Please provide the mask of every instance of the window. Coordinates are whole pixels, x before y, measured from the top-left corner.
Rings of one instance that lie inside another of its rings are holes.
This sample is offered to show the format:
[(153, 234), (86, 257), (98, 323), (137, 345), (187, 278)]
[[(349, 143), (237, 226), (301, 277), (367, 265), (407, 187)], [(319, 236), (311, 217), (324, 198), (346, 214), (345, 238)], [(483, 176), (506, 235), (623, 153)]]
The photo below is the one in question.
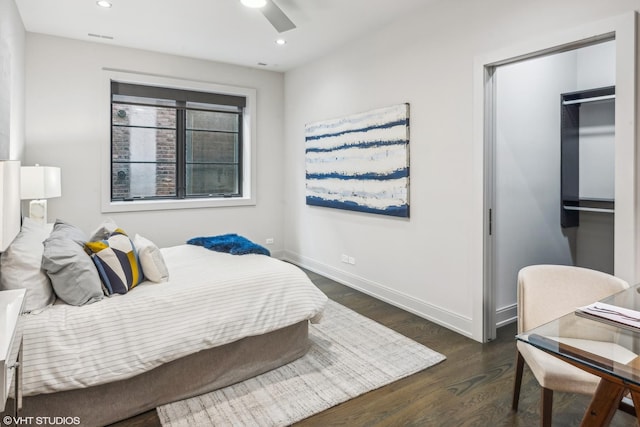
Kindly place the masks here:
[(110, 176), (111, 202), (125, 202), (217, 198), (241, 198), (245, 196), (244, 139), (243, 117), (247, 102), (245, 96), (127, 83), (111, 80), (111, 171)]

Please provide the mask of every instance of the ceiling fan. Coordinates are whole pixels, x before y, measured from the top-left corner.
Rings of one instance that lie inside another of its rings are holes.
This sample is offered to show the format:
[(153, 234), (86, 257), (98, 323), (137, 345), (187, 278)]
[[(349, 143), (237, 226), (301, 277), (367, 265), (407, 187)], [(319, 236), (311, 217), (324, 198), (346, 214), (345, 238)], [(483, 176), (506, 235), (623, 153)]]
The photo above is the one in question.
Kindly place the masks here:
[(280, 33), (296, 28), (296, 26), (287, 16), (273, 0), (241, 0), (241, 3), (246, 6), (252, 8), (259, 8), (266, 18), (276, 30)]

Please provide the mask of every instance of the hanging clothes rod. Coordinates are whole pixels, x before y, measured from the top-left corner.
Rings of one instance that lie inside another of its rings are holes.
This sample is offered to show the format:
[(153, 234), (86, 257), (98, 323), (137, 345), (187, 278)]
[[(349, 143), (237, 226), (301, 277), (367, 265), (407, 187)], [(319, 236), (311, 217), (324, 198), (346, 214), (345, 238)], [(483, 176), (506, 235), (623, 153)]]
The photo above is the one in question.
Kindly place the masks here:
[(614, 209), (604, 208), (593, 208), (587, 207), (569, 206), (565, 205), (562, 207), (566, 210), (579, 211), (593, 212), (608, 213), (615, 213)]
[(611, 99), (615, 99), (615, 94), (610, 95), (598, 96), (594, 97), (578, 99), (563, 101), (562, 105), (568, 105), (584, 103), (599, 101), (602, 101)]

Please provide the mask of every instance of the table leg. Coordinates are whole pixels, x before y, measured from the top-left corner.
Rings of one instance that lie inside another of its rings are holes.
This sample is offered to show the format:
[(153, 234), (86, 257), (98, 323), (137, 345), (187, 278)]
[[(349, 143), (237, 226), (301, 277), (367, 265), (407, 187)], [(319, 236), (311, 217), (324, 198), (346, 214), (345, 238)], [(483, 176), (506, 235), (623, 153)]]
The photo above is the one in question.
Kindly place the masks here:
[(22, 394), (21, 379), (22, 369), (21, 365), (22, 361), (22, 348), (23, 342), (21, 338), (18, 352), (14, 366), (14, 394), (13, 423), (10, 424), (16, 427), (18, 422), (16, 421), (18, 418), (22, 409)]
[(23, 341), (21, 338), (17, 356), (16, 363), (15, 378), (14, 376), (15, 384), (15, 392), (14, 396), (15, 400), (15, 416), (18, 417), (20, 412), (22, 409), (22, 377), (21, 379), (22, 371), (22, 357)]
[(608, 426), (610, 423), (618, 407), (626, 389), (626, 387), (612, 382), (605, 379), (601, 379), (594, 395), (581, 423), (582, 427)]
[(630, 390), (633, 402), (636, 412), (636, 418), (639, 424), (640, 424), (640, 391), (638, 391)]

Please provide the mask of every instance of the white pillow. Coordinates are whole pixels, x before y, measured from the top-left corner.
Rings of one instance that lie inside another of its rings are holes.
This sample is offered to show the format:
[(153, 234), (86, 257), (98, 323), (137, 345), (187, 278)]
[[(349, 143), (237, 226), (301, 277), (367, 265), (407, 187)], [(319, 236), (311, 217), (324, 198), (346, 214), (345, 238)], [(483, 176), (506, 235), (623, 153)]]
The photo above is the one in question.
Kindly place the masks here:
[(87, 241), (96, 241), (105, 240), (109, 238), (109, 237), (118, 227), (114, 220), (110, 218), (105, 219), (92, 233)]
[(39, 223), (28, 218), (24, 218), (20, 233), (18, 235), (7, 249), (0, 257), (0, 290), (5, 290), (22, 288), (27, 290), (25, 306), (25, 313), (44, 308), (54, 302), (56, 298), (49, 278), (42, 267), (42, 258), (44, 249), (43, 242), (49, 235), (51, 227)]
[(153, 282), (163, 282), (168, 280), (169, 276), (168, 270), (161, 252), (157, 246), (151, 241), (137, 234), (134, 236), (134, 245), (137, 251), (143, 273), (146, 279)]

